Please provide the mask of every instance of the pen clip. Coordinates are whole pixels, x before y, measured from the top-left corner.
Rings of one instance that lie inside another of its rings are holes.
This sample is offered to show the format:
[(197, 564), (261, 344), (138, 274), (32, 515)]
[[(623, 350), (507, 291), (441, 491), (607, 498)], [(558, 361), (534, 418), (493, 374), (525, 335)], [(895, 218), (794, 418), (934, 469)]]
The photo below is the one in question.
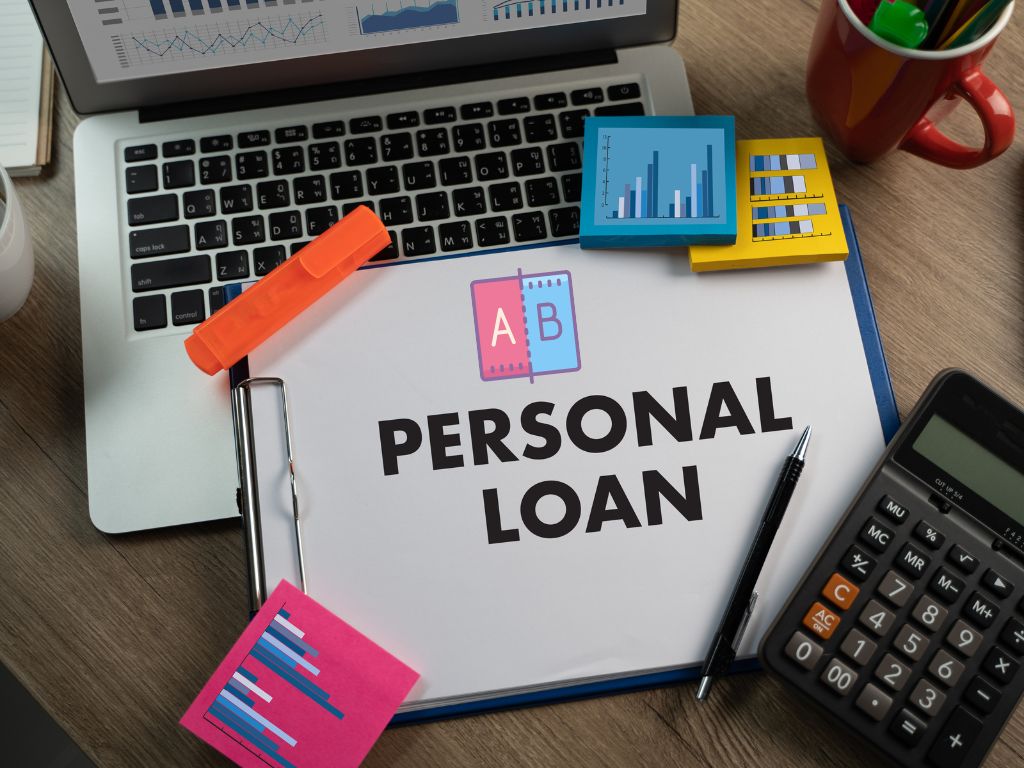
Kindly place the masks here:
[(738, 651), (739, 646), (753, 612), (754, 607), (758, 598), (758, 592), (752, 592), (750, 600), (745, 610), (743, 619), (737, 630), (736, 634), (731, 644), (734, 651)]

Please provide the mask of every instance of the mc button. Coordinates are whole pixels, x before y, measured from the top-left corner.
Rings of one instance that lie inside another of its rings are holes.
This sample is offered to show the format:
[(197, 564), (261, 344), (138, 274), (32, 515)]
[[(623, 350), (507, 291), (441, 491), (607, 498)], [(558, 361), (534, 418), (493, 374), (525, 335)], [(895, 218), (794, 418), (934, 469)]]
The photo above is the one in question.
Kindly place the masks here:
[(815, 602), (803, 619), (803, 625), (809, 629), (825, 641), (830, 638), (840, 623), (840, 616), (826, 607), (820, 602)]
[(840, 608), (844, 610), (848, 609), (852, 604), (859, 593), (861, 589), (838, 573), (834, 573), (826, 585), (822, 592), (823, 596)]
[(882, 525), (878, 520), (871, 518), (865, 524), (860, 533), (860, 539), (877, 552), (883, 552), (888, 546), (892, 540), (893, 536), (893, 531)]

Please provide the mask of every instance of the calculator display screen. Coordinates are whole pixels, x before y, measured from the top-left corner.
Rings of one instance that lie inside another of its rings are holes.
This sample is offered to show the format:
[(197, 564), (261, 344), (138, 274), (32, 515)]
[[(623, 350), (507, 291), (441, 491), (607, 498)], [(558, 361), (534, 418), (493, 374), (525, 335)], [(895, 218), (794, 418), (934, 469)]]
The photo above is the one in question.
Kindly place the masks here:
[(921, 430), (913, 444), (913, 449), (945, 472), (954, 477), (1001, 511), (1024, 523), (1024, 474), (996, 455), (939, 415), (933, 415)]

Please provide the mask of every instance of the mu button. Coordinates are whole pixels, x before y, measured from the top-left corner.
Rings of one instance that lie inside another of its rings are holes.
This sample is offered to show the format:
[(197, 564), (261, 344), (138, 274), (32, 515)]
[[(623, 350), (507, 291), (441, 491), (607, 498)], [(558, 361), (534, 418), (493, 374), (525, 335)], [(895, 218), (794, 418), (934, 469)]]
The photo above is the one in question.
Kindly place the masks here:
[(830, 638), (840, 623), (840, 616), (826, 607), (820, 602), (815, 602), (803, 619), (803, 625), (820, 637), (825, 640)]
[(844, 610), (849, 609), (859, 593), (861, 589), (838, 573), (834, 573), (822, 591), (822, 595), (826, 597), (832, 603)]

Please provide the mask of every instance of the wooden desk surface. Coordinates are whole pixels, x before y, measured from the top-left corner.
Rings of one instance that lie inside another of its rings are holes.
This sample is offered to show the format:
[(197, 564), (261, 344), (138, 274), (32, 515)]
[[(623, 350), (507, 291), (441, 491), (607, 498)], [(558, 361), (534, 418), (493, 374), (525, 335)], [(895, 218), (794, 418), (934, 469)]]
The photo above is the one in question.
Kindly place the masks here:
[[(71, 136), (77, 120), (63, 92), (59, 94), (54, 162), (42, 179), (17, 182), (34, 235), (37, 260), (35, 286), (26, 307), (0, 331), (0, 658), (100, 766), (225, 765), (225, 761), (178, 726), (176, 722), (242, 627), (243, 559), (237, 521), (111, 538), (94, 530), (88, 519)], [(1021, 403), (1024, 395), (1024, 139), (997, 160), (978, 170), (958, 173), (900, 152), (869, 168), (851, 165), (829, 149), (839, 198), (853, 210), (900, 411), (906, 413), (936, 371), (952, 365), (971, 369)], [(863, 768), (864, 749), (761, 672), (723, 681), (705, 706), (695, 704), (693, 684), (387, 731), (365, 763), (369, 766), (571, 765), (836, 766)], [(816, 134), (803, 94), (804, 61), (818, 2), (701, 2), (685, 1), (676, 47), (685, 58), (697, 112), (735, 114), (740, 137)], [(987, 71), (1024, 115), (1024, 27), (1019, 18), (1010, 25), (988, 61)], [(1024, 765), (1024, 708), (1019, 708), (988, 759), (992, 768)], [(956, 134), (968, 137), (979, 129), (965, 107), (950, 122)]]

